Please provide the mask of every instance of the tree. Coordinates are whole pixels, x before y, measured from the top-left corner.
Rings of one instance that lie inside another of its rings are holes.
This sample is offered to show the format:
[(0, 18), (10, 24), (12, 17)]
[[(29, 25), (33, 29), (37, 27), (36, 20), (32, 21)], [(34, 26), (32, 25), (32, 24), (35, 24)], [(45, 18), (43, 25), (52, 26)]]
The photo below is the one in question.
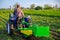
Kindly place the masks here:
[(45, 6), (44, 4), (44, 9), (52, 9), (54, 8), (50, 6), (46, 4)]
[(35, 8), (35, 4), (31, 4), (30, 9), (34, 9)]
[(24, 9), (24, 7), (21, 7), (21, 9)]
[(58, 7), (57, 3), (55, 6), (56, 10)]
[(35, 10), (39, 10), (43, 8), (41, 6), (37, 6), (36, 8), (35, 6)]
[(10, 10), (12, 10), (12, 6), (10, 6)]
[(26, 9), (30, 9), (28, 6)]

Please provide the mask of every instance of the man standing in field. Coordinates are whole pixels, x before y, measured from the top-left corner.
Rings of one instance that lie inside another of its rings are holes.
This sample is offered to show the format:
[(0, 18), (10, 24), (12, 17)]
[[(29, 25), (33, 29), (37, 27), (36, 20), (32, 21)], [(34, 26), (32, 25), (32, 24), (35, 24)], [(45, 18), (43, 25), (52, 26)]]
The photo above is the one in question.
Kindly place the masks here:
[(14, 16), (15, 16), (17, 20), (17, 25), (20, 21), (21, 24), (22, 20), (23, 16), (24, 18), (24, 14), (22, 10), (21, 9), (20, 5), (17, 5), (14, 11)]

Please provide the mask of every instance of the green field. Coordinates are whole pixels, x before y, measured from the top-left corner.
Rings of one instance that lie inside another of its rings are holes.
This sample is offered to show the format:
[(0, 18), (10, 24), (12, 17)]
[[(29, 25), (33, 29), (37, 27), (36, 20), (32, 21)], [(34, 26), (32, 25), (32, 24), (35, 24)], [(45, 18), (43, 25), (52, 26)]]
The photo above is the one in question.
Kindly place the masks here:
[[(51, 31), (53, 29), (58, 32), (55, 32), (59, 35), (58, 33), (59, 31), (60, 33), (60, 10), (25, 10), (27, 9), (23, 10), (23, 11), (26, 16), (30, 15), (32, 19), (32, 23), (35, 24), (39, 25), (40, 26), (49, 26)], [(9, 17), (9, 13), (13, 13), (13, 10), (0, 10), (0, 30), (4, 30), (6, 29), (6, 21), (8, 21)], [(16, 36), (13, 36), (13, 39), (5, 33), (1, 31), (0, 31), (1, 35), (0, 33), (0, 38), (4, 40), (5, 39), (6, 40), (11, 39), (12, 40), (16, 38)], [(51, 37), (55, 35), (53, 34), (51, 34), (49, 38), (50, 39), (46, 38), (44, 40), (46, 39), (47, 40), (51, 39), (49, 40), (51, 40), (55, 39)], [(16, 40), (18, 39), (19, 40), (19, 38), (18, 36)], [(41, 37), (40, 39), (42, 39)], [(1, 32), (2, 32), (2, 33), (1, 34)]]

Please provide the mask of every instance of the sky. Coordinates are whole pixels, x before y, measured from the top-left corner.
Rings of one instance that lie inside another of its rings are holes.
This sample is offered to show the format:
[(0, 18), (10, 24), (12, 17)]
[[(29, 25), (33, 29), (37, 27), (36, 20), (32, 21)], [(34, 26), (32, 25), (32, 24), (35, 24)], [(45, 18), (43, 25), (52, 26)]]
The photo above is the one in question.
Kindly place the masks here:
[(30, 7), (31, 4), (35, 4), (35, 6), (44, 6), (46, 4), (50, 4), (48, 5), (55, 6), (57, 4), (59, 8), (60, 6), (60, 0), (0, 0), (0, 8), (10, 8), (8, 7), (12, 6), (17, 3), (20, 4), (21, 7), (26, 7), (24, 8)]

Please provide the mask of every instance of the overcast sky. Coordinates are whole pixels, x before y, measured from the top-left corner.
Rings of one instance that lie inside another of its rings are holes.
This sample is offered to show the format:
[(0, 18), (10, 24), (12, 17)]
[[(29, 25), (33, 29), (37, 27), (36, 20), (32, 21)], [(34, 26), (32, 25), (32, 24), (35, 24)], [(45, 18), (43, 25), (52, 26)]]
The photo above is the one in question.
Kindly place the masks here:
[(0, 8), (9, 8), (11, 4), (11, 6), (12, 6), (17, 3), (21, 5), (21, 7), (26, 7), (24, 8), (29, 7), (30, 7), (31, 4), (35, 4), (37, 6), (42, 6), (46, 4), (48, 4), (52, 6), (55, 6), (57, 4), (60, 8), (60, 0), (0, 0)]

